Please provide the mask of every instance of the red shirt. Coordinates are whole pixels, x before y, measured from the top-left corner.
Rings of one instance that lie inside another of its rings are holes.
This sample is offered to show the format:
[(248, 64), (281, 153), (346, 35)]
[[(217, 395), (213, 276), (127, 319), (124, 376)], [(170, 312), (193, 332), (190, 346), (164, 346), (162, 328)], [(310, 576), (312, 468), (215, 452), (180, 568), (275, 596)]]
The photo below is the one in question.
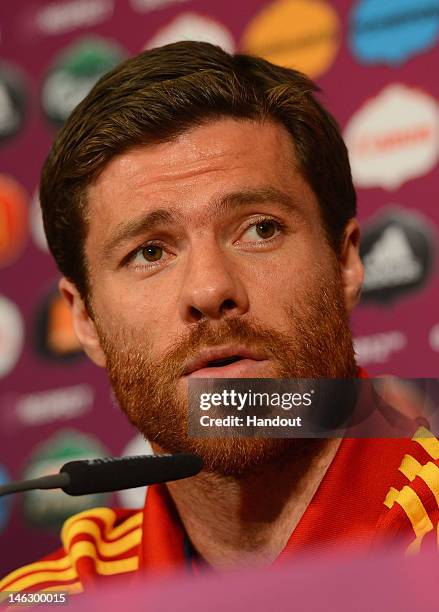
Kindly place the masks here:
[[(369, 549), (389, 540), (402, 543), (407, 554), (415, 553), (430, 540), (435, 542), (439, 518), (439, 441), (423, 429), (425, 437), (413, 439), (344, 439), (313, 498), (275, 563), (305, 551), (323, 551), (335, 546), (347, 544), (356, 549)], [(180, 568), (188, 563), (190, 544), (164, 484), (148, 487), (145, 509), (139, 511), (98, 508), (85, 511), (68, 519), (61, 532), (63, 548), (41, 561), (16, 570), (0, 581), (0, 590), (27, 591), (44, 589), (80, 592), (92, 586), (97, 580), (101, 582), (119, 575), (138, 579), (154, 572)]]

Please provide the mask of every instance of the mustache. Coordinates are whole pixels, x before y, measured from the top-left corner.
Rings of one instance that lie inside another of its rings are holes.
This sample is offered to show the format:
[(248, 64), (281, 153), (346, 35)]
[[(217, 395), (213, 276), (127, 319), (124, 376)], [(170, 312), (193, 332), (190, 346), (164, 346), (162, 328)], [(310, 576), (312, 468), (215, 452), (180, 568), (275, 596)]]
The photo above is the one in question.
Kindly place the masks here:
[(355, 360), (347, 313), (344, 309), (340, 283), (333, 281), (320, 288), (316, 295), (299, 296), (294, 303), (282, 303), (285, 327), (283, 331), (261, 323), (249, 314), (228, 316), (215, 320), (206, 318), (188, 326), (176, 336), (160, 354), (154, 354), (152, 340), (147, 328), (142, 330), (132, 328), (115, 330), (110, 336), (106, 334), (102, 325), (95, 321), (102, 348), (106, 356), (108, 370), (112, 384), (123, 379), (125, 388), (147, 381), (151, 387), (157, 388), (173, 387), (178, 379), (184, 375), (188, 361), (196, 357), (200, 351), (221, 346), (240, 345), (256, 352), (264, 359), (271, 360), (277, 378), (344, 377), (346, 372), (354, 372)]
[(183, 373), (186, 361), (196, 356), (202, 349), (233, 344), (241, 344), (259, 351), (267, 357), (273, 356), (280, 343), (289, 344), (288, 339), (282, 334), (252, 321), (236, 317), (231, 317), (214, 324), (210, 320), (201, 321), (184, 335), (176, 339), (171, 347), (163, 356), (163, 362), (171, 363), (181, 369), (181, 373)]

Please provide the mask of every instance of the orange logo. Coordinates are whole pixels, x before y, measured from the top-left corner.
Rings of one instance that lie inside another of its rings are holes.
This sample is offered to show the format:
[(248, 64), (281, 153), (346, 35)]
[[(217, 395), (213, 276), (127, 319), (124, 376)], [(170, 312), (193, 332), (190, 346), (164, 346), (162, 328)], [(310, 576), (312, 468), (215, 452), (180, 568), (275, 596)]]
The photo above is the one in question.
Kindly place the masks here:
[(273, 63), (298, 70), (313, 78), (317, 77), (327, 70), (333, 61), (339, 48), (340, 26), (337, 13), (328, 3), (321, 0), (276, 0), (261, 11), (252, 19), (243, 35), (242, 46), (246, 52), (263, 57)]
[(82, 348), (73, 328), (71, 313), (66, 302), (60, 295), (55, 295), (49, 306), (49, 311), (47, 333), (47, 348), (54, 354), (61, 355), (71, 354), (80, 351)]
[(0, 175), (0, 266), (5, 266), (11, 264), (19, 255), (23, 248), (26, 236), (27, 224), (27, 196), (23, 188), (13, 179), (4, 175)]
[(74, 331), (73, 322), (71, 312), (67, 304), (58, 291), (57, 287), (53, 286), (44, 296), (38, 309), (35, 324), (34, 338), (37, 350), (40, 355), (50, 360), (63, 361), (68, 361), (84, 355), (81, 345)]

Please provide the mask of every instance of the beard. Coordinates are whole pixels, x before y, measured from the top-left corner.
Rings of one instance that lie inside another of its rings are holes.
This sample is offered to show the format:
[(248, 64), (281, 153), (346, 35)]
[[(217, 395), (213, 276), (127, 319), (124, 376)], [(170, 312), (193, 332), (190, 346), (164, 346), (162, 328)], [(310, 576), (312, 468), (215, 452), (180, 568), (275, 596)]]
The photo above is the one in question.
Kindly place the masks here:
[(326, 440), (291, 438), (286, 439), (264, 438), (197, 438), (188, 436), (188, 400), (181, 388), (186, 362), (204, 348), (232, 344), (240, 344), (261, 352), (272, 366), (266, 377), (275, 378), (356, 378), (356, 364), (348, 318), (345, 308), (341, 280), (337, 270), (333, 278), (329, 279), (321, 286), (285, 307), (290, 330), (285, 334), (242, 316), (225, 318), (219, 321), (202, 320), (181, 337), (175, 339), (172, 346), (159, 359), (152, 357), (146, 331), (142, 334), (137, 330), (120, 330), (108, 337), (99, 320), (95, 320), (102, 347), (106, 356), (109, 378), (119, 405), (133, 425), (151, 442), (167, 453), (190, 453), (198, 455), (203, 461), (205, 471), (240, 478), (272, 462), (289, 458), (305, 465), (324, 448)]

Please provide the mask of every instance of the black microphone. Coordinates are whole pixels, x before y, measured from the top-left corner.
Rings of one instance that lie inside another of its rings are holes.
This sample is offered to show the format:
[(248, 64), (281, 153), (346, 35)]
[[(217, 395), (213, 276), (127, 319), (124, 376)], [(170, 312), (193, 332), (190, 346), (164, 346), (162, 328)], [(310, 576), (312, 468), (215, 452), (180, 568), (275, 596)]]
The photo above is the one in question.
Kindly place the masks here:
[(9, 483), (0, 487), (0, 496), (15, 492), (36, 489), (44, 489), (61, 488), (65, 493), (75, 496), (87, 494), (109, 492), (182, 479), (193, 476), (199, 473), (203, 466), (203, 462), (198, 456), (184, 453), (175, 455), (112, 457), (99, 459), (75, 461), (67, 463), (61, 468), (60, 473), (29, 480)]

